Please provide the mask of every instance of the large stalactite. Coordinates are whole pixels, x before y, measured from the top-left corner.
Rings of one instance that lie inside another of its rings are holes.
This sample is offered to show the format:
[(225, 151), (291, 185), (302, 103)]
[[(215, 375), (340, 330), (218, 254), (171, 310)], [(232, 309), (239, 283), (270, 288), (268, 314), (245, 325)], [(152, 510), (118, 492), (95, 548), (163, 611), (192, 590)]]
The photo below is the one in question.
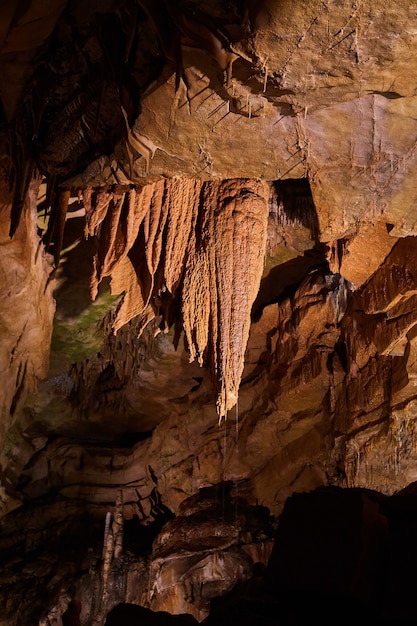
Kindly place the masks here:
[(135, 316), (140, 316), (144, 326), (156, 317), (162, 316), (161, 328), (168, 328), (180, 313), (191, 360), (197, 359), (201, 365), (210, 364), (218, 391), (217, 408), (221, 420), (236, 403), (244, 364), (244, 355), (249, 334), (251, 308), (258, 292), (264, 266), (267, 232), (269, 185), (265, 182), (238, 179), (220, 182), (202, 182), (180, 178), (169, 181), (162, 180), (138, 189), (121, 190), (117, 189), (85, 194), (87, 203), (88, 234), (98, 236), (98, 250), (94, 260), (94, 272), (91, 283), (92, 297), (96, 297), (98, 285), (103, 277), (112, 276), (111, 288), (114, 294), (124, 294), (112, 326), (115, 332)]

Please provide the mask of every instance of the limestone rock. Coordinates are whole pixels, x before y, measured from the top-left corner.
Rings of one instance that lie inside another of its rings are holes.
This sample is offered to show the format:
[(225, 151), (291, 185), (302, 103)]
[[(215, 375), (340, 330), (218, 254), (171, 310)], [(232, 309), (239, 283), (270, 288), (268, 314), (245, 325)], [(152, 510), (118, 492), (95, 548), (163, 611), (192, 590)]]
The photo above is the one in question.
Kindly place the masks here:
[[(276, 623), (286, 617), (285, 601), (263, 596), (260, 568), (270, 558), (272, 525), (284, 531), (292, 494), (332, 486), (360, 495), (351, 529), (339, 523), (339, 536), (361, 527), (358, 567), (374, 563), (367, 551), (376, 548), (367, 522), (388, 519), (387, 585), (407, 587), (408, 565), (395, 560), (413, 534), (405, 520), (414, 506), (401, 491), (413, 488), (417, 473), (415, 406), (417, 370), (416, 335), (416, 92), (414, 81), (417, 13), (413, 2), (261, 1), (177, 0), (30, 2), (7, 1), (0, 17), (0, 281), (3, 296), (0, 307), (0, 537), (1, 563), (0, 619), (7, 626), (48, 623), (96, 625), (136, 613), (151, 620), (149, 609), (186, 612), (207, 623)], [(333, 579), (327, 570), (314, 594), (333, 582), (333, 591), (366, 591), (367, 575), (358, 586), (347, 558)], [(297, 579), (292, 559), (299, 545), (295, 539), (280, 577)], [(401, 618), (406, 620), (413, 608), (405, 603)], [(313, 529), (315, 519), (311, 509), (306, 515)]]

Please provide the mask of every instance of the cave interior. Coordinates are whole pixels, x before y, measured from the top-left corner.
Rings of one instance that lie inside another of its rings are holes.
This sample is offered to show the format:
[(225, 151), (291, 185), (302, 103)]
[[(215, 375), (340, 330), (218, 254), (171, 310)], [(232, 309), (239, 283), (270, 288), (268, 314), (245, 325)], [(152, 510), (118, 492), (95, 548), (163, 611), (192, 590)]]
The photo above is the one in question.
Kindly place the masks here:
[(414, 81), (417, 52), (417, 3), (413, 0), (255, 0), (3, 0), (0, 10), (0, 288), (0, 626), (226, 625), (415, 624), (417, 535), (417, 157), (417, 87)]

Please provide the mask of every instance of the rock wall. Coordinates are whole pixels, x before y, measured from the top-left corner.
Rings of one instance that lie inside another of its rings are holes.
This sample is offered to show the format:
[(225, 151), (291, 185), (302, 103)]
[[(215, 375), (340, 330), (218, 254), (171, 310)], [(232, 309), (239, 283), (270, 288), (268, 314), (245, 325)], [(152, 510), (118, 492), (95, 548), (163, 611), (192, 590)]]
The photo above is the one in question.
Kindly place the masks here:
[[(255, 621), (262, 610), (259, 573), (270, 557), (273, 532), (291, 495), (325, 486), (379, 491), (378, 502), (403, 502), (394, 494), (412, 487), (417, 475), (415, 410), (416, 348), (416, 99), (413, 81), (417, 15), (413, 2), (270, 1), (221, 3), (215, 0), (125, 1), (11, 2), (0, 17), (0, 166), (0, 281), (4, 297), (1, 302), (0, 539), (1, 561), (0, 624), (96, 626), (123, 614), (118, 604), (140, 605), (142, 619), (153, 619), (149, 609), (183, 613), (215, 623), (216, 597), (225, 594), (227, 606), (217, 623), (243, 618), (240, 592), (251, 597), (246, 613)], [(410, 532), (400, 514), (373, 509), (373, 495), (351, 504)], [(399, 534), (392, 533), (388, 571), (405, 566), (394, 559), (396, 547), (405, 551)], [(286, 608), (272, 603), (273, 616)]]
[[(36, 392), (38, 381), (47, 375), (49, 362), (49, 351), (55, 307), (52, 292), (53, 286), (50, 280), (52, 268), (47, 264), (43, 249), (36, 227), (36, 200), (40, 181), (34, 180), (29, 189), (23, 218), (13, 240), (9, 238), (11, 199), (7, 189), (1, 187), (0, 222), (1, 233), (0, 254), (0, 274), (3, 294), (0, 318), (1, 334), (0, 369), (2, 380), (0, 395), (0, 437), (2, 453), (12, 458), (27, 457), (41, 442), (25, 443), (15, 419), (27, 399), (29, 393)], [(10, 503), (6, 493), (8, 484), (7, 469), (3, 467), (6, 472), (0, 492), (0, 504), (3, 514), (8, 510)]]
[[(161, 611), (193, 614), (199, 621), (208, 615), (211, 600), (230, 591), (235, 577), (249, 584), (257, 563), (267, 564), (272, 544), (272, 533), (289, 495), (327, 485), (373, 488), (386, 494), (397, 493), (415, 480), (414, 373), (413, 345), (414, 311), (414, 237), (392, 237), (392, 246), (384, 257), (391, 229), (378, 227), (379, 236), (373, 239), (375, 258), (384, 256), (381, 265), (364, 281), (365, 270), (355, 286), (340, 273), (355, 249), (353, 238), (327, 247), (319, 241), (316, 215), (308, 184), (291, 181), (269, 187), (266, 257), (259, 293), (255, 301), (237, 407), (219, 427), (215, 407), (216, 388), (209, 370), (188, 362), (187, 343), (172, 347), (173, 333), (156, 333), (160, 318), (144, 330), (141, 316), (132, 319), (112, 334), (123, 299), (108, 299), (105, 285), (96, 302), (88, 304), (89, 277), (80, 259), (85, 260), (96, 283), (98, 269), (110, 261), (98, 261), (113, 250), (116, 265), (123, 262), (123, 246), (111, 248), (95, 238), (88, 254), (84, 237), (85, 219), (70, 208), (60, 267), (56, 274), (57, 322), (52, 340), (51, 369), (33, 399), (27, 398), (26, 406), (17, 405), (6, 432), (17, 439), (13, 447), (3, 446), (2, 459), (5, 511), (15, 508), (3, 518), (1, 548), (7, 571), (2, 609), (7, 624), (45, 620), (76, 610), (82, 624), (102, 623), (107, 613), (120, 602), (130, 602)], [(104, 553), (106, 520), (119, 496), (127, 541), (121, 552)], [(50, 287), (33, 293), (42, 304), (36, 315), (53, 312)], [(41, 247), (35, 267), (47, 285), (48, 272)], [(81, 322), (86, 306), (87, 321), (105, 319), (90, 336)], [(30, 356), (35, 357), (40, 335), (31, 335)], [(69, 271), (68, 259), (77, 266), (79, 257), (82, 279)], [(16, 247), (23, 223), (7, 245)], [(73, 347), (77, 335), (87, 358)], [(63, 347), (74, 361), (58, 359)], [(166, 243), (170, 230), (166, 227), (161, 240)], [(45, 370), (37, 369), (36, 378), (45, 376)], [(77, 305), (73, 295), (83, 296)]]

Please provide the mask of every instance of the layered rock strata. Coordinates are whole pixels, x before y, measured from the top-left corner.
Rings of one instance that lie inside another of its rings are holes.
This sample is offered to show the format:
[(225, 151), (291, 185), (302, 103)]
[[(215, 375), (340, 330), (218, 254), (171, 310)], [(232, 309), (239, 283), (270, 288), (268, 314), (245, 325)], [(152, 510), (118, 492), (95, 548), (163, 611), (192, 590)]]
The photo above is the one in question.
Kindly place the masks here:
[[(413, 82), (417, 12), (413, 2), (262, 1), (221, 3), (214, 0), (19, 2), (9, 1), (0, 15), (0, 192), (1, 374), (0, 475), (2, 582), (0, 618), (6, 626), (90, 625), (117, 619), (119, 603), (142, 605), (141, 619), (153, 619), (148, 610), (187, 612), (209, 624), (245, 620), (242, 605), (230, 598), (229, 613), (207, 615), (214, 596), (229, 593), (235, 575), (252, 601), (243, 606), (253, 623), (264, 607), (253, 568), (269, 559), (271, 525), (277, 526), (288, 496), (327, 485), (369, 490), (359, 501), (366, 520), (389, 519), (389, 572), (408, 567), (394, 557), (408, 549), (398, 527), (411, 542), (412, 532), (405, 522), (410, 504), (394, 495), (416, 481), (415, 377), (416, 275), (416, 90)], [(285, 605), (271, 601), (273, 618), (285, 616)], [(352, 572), (351, 563), (340, 568), (335, 582)], [(365, 523), (366, 549), (376, 547)], [(360, 543), (361, 562), (370, 563), (364, 545)], [(314, 529), (312, 508), (305, 514)], [(388, 576), (398, 595), (399, 583)]]

